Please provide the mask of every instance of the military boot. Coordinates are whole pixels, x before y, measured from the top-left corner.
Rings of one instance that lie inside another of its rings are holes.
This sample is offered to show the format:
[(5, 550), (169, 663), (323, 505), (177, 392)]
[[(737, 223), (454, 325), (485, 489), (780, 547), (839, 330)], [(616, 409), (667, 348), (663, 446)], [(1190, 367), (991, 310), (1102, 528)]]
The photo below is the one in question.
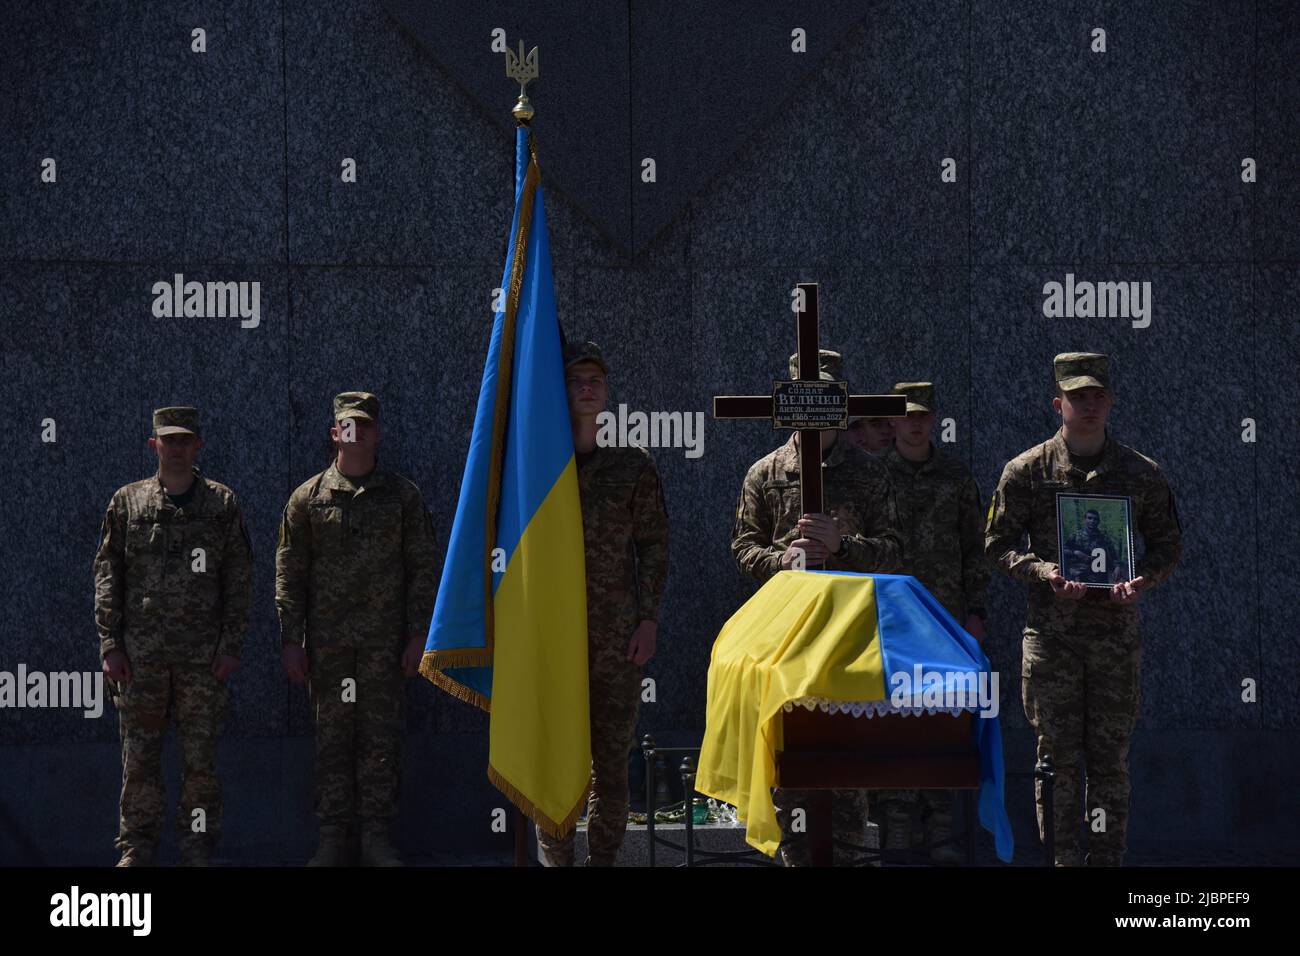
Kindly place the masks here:
[(373, 832), (362, 832), (360, 862), (362, 866), (371, 867), (401, 867), (403, 864), (392, 845), (387, 834), (379, 831)]
[(336, 867), (344, 865), (345, 843), (346, 832), (344, 828), (335, 826), (321, 826), (320, 831), (318, 848), (314, 856), (308, 861), (307, 866), (314, 867)]
[(965, 854), (959, 850), (957, 846), (950, 841), (952, 837), (952, 814), (947, 812), (933, 811), (926, 819), (924, 828), (925, 842), (930, 848), (929, 855), (932, 862), (943, 865), (959, 865), (965, 861)]
[(120, 859), (115, 867), (140, 867), (152, 865), (152, 851), (137, 847), (128, 847), (123, 851)]

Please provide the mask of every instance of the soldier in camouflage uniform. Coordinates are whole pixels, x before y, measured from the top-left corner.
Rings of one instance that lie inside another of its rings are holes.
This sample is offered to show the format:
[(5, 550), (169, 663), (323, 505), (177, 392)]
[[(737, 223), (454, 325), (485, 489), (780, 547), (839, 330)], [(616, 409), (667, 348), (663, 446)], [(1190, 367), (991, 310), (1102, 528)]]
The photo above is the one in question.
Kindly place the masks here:
[(308, 682), (315, 732), (315, 796), (320, 828), (319, 847), (309, 866), (339, 866), (347, 862), (348, 833), (359, 831), (363, 866), (400, 866), (389, 837), (398, 792), (405, 692), (403, 678), (417, 675), (436, 592), (436, 549), (432, 522), (416, 485), (376, 463), (380, 402), (369, 392), (344, 392), (335, 397), (332, 436), (338, 451), (335, 462), (294, 490), (282, 515), (276, 559), (276, 605), (280, 620), (285, 671), (292, 682)]
[(122, 854), (118, 866), (150, 865), (162, 829), (165, 792), (160, 762), (169, 709), (176, 719), (182, 762), (180, 802), (177, 820), (183, 864), (206, 866), (221, 830), (222, 800), (216, 769), (217, 742), (228, 693), (226, 682), (239, 665), (251, 598), (251, 546), (235, 496), (228, 487), (202, 476), (193, 463), (203, 445), (196, 408), (171, 407), (155, 410), (149, 444), (159, 457), (158, 474), (118, 489), (108, 507), (95, 560), (95, 610), (102, 666), (119, 712), (123, 770), (119, 831), (115, 845)]
[[(798, 435), (751, 466), (744, 480), (733, 529), (732, 554), (741, 571), (764, 582), (782, 570), (823, 561), (827, 570), (862, 572), (891, 572), (898, 567), (902, 548), (893, 493), (885, 464), (833, 430), (822, 431), (824, 514), (802, 513)], [(772, 793), (782, 831), (781, 857), (787, 866), (807, 866), (810, 860), (806, 840), (791, 832), (791, 813), (796, 808), (806, 808), (812, 791), (778, 788)], [(866, 791), (836, 790), (832, 799), (834, 838), (862, 846), (865, 831)], [(842, 357), (836, 352), (821, 349), (819, 357), (820, 378), (833, 381), (841, 380)], [(790, 378), (798, 376), (797, 355), (790, 356)], [(836, 848), (836, 863), (848, 859)]]
[[(593, 769), (587, 819), (588, 866), (613, 866), (625, 835), (629, 805), (628, 756), (634, 744), (642, 667), (656, 651), (658, 613), (668, 573), (669, 526), (659, 476), (653, 459), (643, 447), (598, 447), (596, 418), (606, 406), (608, 366), (595, 343), (586, 342), (565, 347), (565, 373), (577, 465), (584, 533), (587, 598), (590, 730)], [(559, 839), (538, 828), (539, 857), (546, 866), (568, 866), (574, 863), (574, 832)]]
[(855, 445), (873, 455), (879, 455), (887, 451), (893, 442), (893, 426), (891, 418), (857, 417), (850, 420), (846, 435)]
[[(903, 550), (902, 572), (916, 577), (936, 599), (976, 639), (983, 642), (986, 592), (990, 574), (984, 554), (984, 516), (976, 483), (965, 463), (937, 448), (931, 440), (936, 408), (935, 388), (928, 382), (904, 382), (895, 384), (891, 392), (907, 396), (907, 418), (894, 423), (895, 440), (884, 456), (896, 495)], [(951, 839), (952, 793), (946, 790), (888, 790), (877, 793), (876, 801), (885, 822), (884, 847), (894, 856), (910, 847), (914, 818), (922, 817), (926, 842), (932, 845)], [(954, 846), (947, 844), (931, 850), (931, 858), (938, 863), (957, 863), (964, 859)]]
[[(1121, 553), (1117, 545), (1101, 528), (1100, 513), (1090, 508), (1085, 515), (1085, 526), (1067, 537), (1064, 548), (1066, 567), (1062, 569), (1063, 575), (1069, 579), (1087, 584), (1113, 584), (1119, 581), (1124, 570)], [(1105, 570), (1093, 571), (1092, 568), (1098, 557), (1102, 557)], [(1094, 557), (1096, 550), (1101, 550), (1102, 555)]]
[[(985, 553), (1001, 571), (1029, 586), (1028, 614), (1023, 639), (1022, 686), (1026, 716), (1037, 733), (1039, 759), (1051, 755), (1055, 763), (1054, 820), (1057, 865), (1081, 864), (1080, 814), (1083, 785), (1078, 765), (1080, 752), (1086, 756), (1086, 815), (1090, 825), (1088, 863), (1119, 866), (1124, 860), (1129, 799), (1128, 748), (1139, 710), (1140, 631), (1136, 603), (1142, 592), (1169, 578), (1181, 554), (1181, 531), (1172, 490), (1157, 463), (1108, 436), (1105, 427), (1113, 403), (1107, 355), (1065, 352), (1054, 359), (1057, 396), (1052, 405), (1063, 417), (1058, 434), (1011, 460), (1005, 467), (989, 510)], [(1057, 493), (1119, 495), (1131, 498), (1133, 520), (1146, 548), (1134, 579), (1102, 589), (1067, 580), (1059, 571)], [(1036, 784), (1040, 834), (1046, 834), (1040, 784)]]

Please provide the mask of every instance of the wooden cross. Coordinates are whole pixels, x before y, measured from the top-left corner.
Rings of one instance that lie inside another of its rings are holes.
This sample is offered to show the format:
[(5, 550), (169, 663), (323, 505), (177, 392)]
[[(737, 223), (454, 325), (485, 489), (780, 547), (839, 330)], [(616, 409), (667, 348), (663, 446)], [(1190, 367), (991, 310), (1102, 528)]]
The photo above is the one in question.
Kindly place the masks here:
[[(769, 419), (775, 428), (797, 428), (799, 436), (801, 511), (809, 515), (823, 512), (822, 456), (820, 432), (828, 427), (842, 429), (847, 427), (848, 419), (858, 417), (905, 417), (907, 400), (904, 395), (847, 395), (847, 386), (839, 386), (846, 400), (846, 408), (831, 403), (831, 395), (821, 399), (832, 412), (842, 411), (837, 422), (818, 424), (799, 414), (798, 409), (792, 415), (780, 396), (784, 382), (774, 382), (773, 394), (752, 396), (714, 396), (713, 415), (714, 419)], [(820, 382), (820, 358), (818, 300), (818, 284), (801, 282), (797, 287), (796, 309), (797, 315), (797, 356), (798, 382)]]

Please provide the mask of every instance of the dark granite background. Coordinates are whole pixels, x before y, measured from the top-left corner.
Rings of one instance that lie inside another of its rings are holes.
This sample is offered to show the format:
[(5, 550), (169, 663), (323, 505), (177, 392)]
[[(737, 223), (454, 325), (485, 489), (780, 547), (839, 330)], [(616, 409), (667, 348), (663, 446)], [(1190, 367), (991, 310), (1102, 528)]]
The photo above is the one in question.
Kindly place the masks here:
[[(561, 319), (568, 335), (596, 338), (612, 360), (611, 401), (644, 410), (708, 411), (713, 393), (764, 391), (794, 345), (788, 290), (801, 279), (822, 283), (823, 342), (844, 350), (854, 388), (874, 392), (899, 379), (932, 377), (983, 493), (991, 492), (1005, 460), (1054, 431), (1050, 361), (1058, 350), (1107, 350), (1115, 363), (1114, 434), (1161, 462), (1175, 483), (1187, 540), (1174, 580), (1146, 598), (1142, 713), (1132, 751), (1134, 861), (1300, 861), (1297, 542), (1300, 465), (1300, 170), (1300, 7), (1284, 0), (1165, 3), (905, 0), (795, 4), (378, 3), (347, 0), (141, 3), (4, 2), (0, 50), (0, 365), (9, 400), (0, 451), (13, 469), (0, 553), (0, 670), (94, 668), (91, 559), (104, 506), (115, 489), (153, 469), (145, 442), (152, 407), (193, 402), (206, 416), (205, 471), (238, 491), (256, 547), (255, 610), (220, 755), (227, 802), (224, 862), (299, 863), (314, 846), (306, 698), (282, 678), (272, 597), (275, 526), (289, 490), (320, 468), (330, 395), (348, 387), (376, 390), (385, 406), (383, 459), (418, 482), (445, 538), (453, 513), (511, 212), (513, 87), (489, 45), (493, 27), (540, 49), (542, 78), (532, 85)], [(779, 441), (762, 423), (708, 423), (703, 458), (657, 450), (674, 529), (673, 568), (655, 662), (658, 702), (642, 708), (641, 731), (684, 746), (702, 735), (706, 664), (713, 635), (751, 589), (730, 563), (727, 540), (744, 470)], [(0, 864), (111, 863), (120, 769), (112, 707), (98, 721), (59, 711), (0, 710)], [(440, 861), (505, 857), (511, 837), (490, 831), (490, 810), (505, 803), (485, 781), (486, 718), (422, 682), (413, 682), (400, 836), (413, 856)], [(1070, 271), (1081, 279), (1151, 281), (1155, 313), (1146, 330), (1121, 319), (1044, 319), (1041, 287)], [(1027, 770), (1033, 757), (1018, 690), (1022, 588), (994, 578), (988, 651), (1001, 671), (1008, 766)], [(260, 281), (262, 320), (153, 319), (151, 285), (178, 272), (190, 279)], [(1025, 863), (1035, 859), (1027, 783), (1012, 780), (1007, 793)], [(38, 181), (45, 156), (58, 160), (58, 184)], [(1088, 51), (1093, 27), (1106, 28), (1108, 53)], [(357, 159), (358, 183), (339, 182), (343, 157)], [(192, 28), (206, 28), (208, 53), (190, 53)], [(1240, 182), (1244, 156), (1258, 160), (1259, 182)], [(793, 28), (807, 30), (808, 53), (789, 52)], [(643, 157), (656, 159), (658, 182), (640, 182)], [(1258, 681), (1258, 703), (1241, 702), (1242, 679)], [(957, 183), (939, 181), (944, 157), (957, 160)], [(39, 441), (45, 417), (57, 420), (58, 443)], [(1257, 420), (1258, 443), (1240, 441), (1245, 417)]]

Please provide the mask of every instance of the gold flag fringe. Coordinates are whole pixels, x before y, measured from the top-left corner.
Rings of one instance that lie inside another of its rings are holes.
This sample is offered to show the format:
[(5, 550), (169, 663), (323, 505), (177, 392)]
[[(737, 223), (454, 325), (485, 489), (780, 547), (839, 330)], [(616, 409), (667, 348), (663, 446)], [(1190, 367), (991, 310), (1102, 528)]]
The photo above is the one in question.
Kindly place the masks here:
[(437, 687), (462, 701), (473, 705), (486, 712), (490, 712), (490, 699), (480, 692), (457, 681), (442, 672), (443, 668), (466, 667), (482, 667), (491, 666), (491, 655), (482, 649), (460, 649), (447, 651), (425, 651), (419, 667), (419, 673)]
[(507, 781), (490, 763), (487, 772), (490, 782), (529, 819), (552, 836), (558, 839), (575, 829), (578, 820), (589, 796), (590, 784), (584, 787), (580, 799), (562, 821), (553, 821), (519, 790)]

